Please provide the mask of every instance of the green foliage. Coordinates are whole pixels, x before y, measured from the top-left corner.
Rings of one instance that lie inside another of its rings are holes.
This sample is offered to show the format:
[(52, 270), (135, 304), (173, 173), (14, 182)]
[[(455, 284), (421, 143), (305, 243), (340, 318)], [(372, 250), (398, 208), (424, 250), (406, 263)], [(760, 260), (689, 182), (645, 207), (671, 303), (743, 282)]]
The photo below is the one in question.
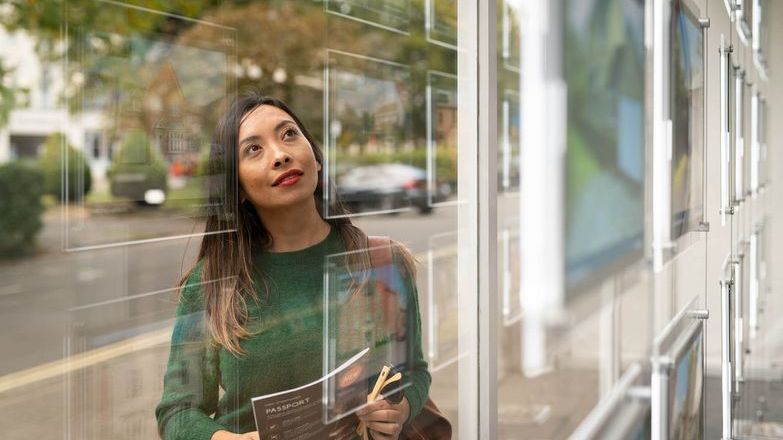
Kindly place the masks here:
[(43, 192), (43, 175), (36, 167), (31, 164), (23, 162), (10, 162), (0, 166), (0, 219), (0, 256), (13, 256), (31, 252), (34, 246), (36, 236), (43, 225), (41, 218), (44, 209), (41, 199)]
[(199, 155), (199, 160), (196, 171), (196, 176), (202, 177), (207, 176), (214, 174), (219, 174), (219, 170), (223, 170), (223, 165), (222, 160), (218, 162), (212, 163), (210, 158), (211, 152), (209, 148), (206, 148), (201, 151)]
[(114, 197), (124, 197), (136, 201), (143, 201), (145, 192), (150, 189), (156, 189), (167, 190), (167, 165), (150, 143), (148, 136), (142, 131), (136, 130), (127, 134), (119, 150), (115, 156), (109, 173), (111, 192)]
[[(92, 184), (91, 170), (88, 162), (82, 153), (69, 144), (63, 135), (59, 133), (53, 133), (43, 145), (43, 151), (38, 163), (44, 178), (44, 192), (59, 199), (64, 196), (63, 202), (71, 202), (80, 201), (90, 191)], [(63, 177), (67, 179), (67, 189), (63, 192)], [(63, 176), (63, 170), (67, 173)], [(65, 150), (62, 149), (65, 144)]]
[[(5, 0), (4, 5), (8, 13), (0, 16), (0, 24), (11, 30), (24, 29), (35, 33), (43, 38), (53, 40), (58, 38), (67, 12), (68, 19), (89, 29), (99, 24), (120, 31), (130, 28), (147, 32), (156, 30), (165, 25), (167, 16), (163, 14), (151, 15), (142, 13), (136, 9), (126, 8), (126, 14), (116, 14), (117, 9), (109, 7), (106, 3), (89, 0), (71, 0), (64, 6), (61, 0)], [(206, 9), (219, 4), (220, 0), (203, 1), (195, 2), (191, 0), (136, 0), (131, 3), (146, 9), (165, 11), (188, 17), (197, 17)]]
[(2, 58), (0, 60), (0, 127), (7, 125), (11, 110), (13, 110), (16, 103), (16, 94), (13, 88), (6, 86), (5, 78), (11, 74), (13, 70), (4, 66)]

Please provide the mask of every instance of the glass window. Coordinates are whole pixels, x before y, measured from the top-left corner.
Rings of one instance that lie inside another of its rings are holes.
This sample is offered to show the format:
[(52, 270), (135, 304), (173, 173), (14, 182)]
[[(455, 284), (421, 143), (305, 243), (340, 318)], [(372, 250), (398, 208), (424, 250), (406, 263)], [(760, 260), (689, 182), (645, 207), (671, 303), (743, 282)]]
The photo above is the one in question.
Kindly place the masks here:
[[(239, 433), (261, 430), (266, 435), (282, 424), (255, 417), (274, 395), (324, 378), (307, 391), (324, 429), (356, 428), (374, 390), (394, 403), (399, 423), (415, 419), (430, 397), (449, 421), (455, 436), (470, 438), (476, 434), (476, 226), (459, 220), (475, 216), (476, 151), (475, 36), (476, 23), (458, 17), (475, 16), (475, 2), (436, 0), (333, 0), (318, 2), (179, 1), (123, 2), (92, 0), (84, 2), (11, 3), (0, 7), (0, 159), (0, 177), (22, 187), (12, 229), (0, 233), (0, 309), (8, 328), (0, 340), (0, 397), (12, 395), (18, 409), (6, 414), (27, 426), (25, 435), (82, 438), (208, 438), (218, 429)], [(511, 90), (506, 131), (514, 137), (517, 99)], [(385, 364), (392, 386), (373, 387)], [(511, 169), (505, 179), (515, 185)]]
[[(768, 336), (775, 316), (773, 231), (778, 230), (766, 198), (774, 196), (775, 71), (765, 71), (772, 44), (768, 23), (775, 12), (768, 0), (724, 0), (710, 11), (711, 30), (703, 35), (697, 7), (705, 0), (302, 0), (298, 1), (194, 0), (11, 0), (0, 5), (0, 317), (0, 423), (7, 438), (228, 439), (259, 430), (261, 438), (380, 438), (379, 431), (450, 430), (453, 438), (566, 439), (593, 432), (601, 438), (646, 438), (662, 432), (715, 432), (721, 412), (702, 403), (717, 402), (719, 355), (727, 406), (724, 431), (752, 435), (774, 427), (752, 421), (767, 417), (774, 357)], [(682, 353), (673, 349), (668, 376), (659, 348), (679, 338), (675, 314), (692, 325), (702, 305), (713, 310), (703, 338)], [(667, 427), (656, 418), (664, 414), (687, 414)], [(392, 424), (376, 424), (379, 415), (392, 417)], [(726, 309), (715, 308), (719, 291)]]

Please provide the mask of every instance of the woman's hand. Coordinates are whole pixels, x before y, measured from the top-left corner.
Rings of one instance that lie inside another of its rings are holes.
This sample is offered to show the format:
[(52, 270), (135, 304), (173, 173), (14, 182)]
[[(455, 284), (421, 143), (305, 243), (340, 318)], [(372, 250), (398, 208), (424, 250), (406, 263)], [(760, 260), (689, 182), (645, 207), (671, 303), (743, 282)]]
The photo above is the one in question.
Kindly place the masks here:
[(221, 430), (214, 433), (210, 440), (260, 440), (259, 436), (258, 431), (241, 434), (237, 434), (226, 431)]
[(410, 408), (407, 399), (403, 396), (399, 404), (392, 404), (385, 400), (379, 400), (369, 404), (364, 408), (355, 413), (363, 423), (364, 421), (374, 440), (397, 440), (410, 413)]

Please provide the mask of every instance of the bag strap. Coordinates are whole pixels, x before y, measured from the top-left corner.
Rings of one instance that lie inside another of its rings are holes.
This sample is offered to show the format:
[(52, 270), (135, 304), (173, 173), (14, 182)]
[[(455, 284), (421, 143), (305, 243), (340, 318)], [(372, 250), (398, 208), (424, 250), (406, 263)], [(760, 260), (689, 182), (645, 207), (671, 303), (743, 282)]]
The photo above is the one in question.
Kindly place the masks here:
[[(449, 440), (452, 436), (452, 428), (450, 422), (429, 397), (418, 416), (405, 425), (400, 436), (400, 440)], [(383, 279), (389, 277), (388, 273), (393, 263), (393, 256), (391, 240), (388, 236), (368, 236), (368, 248), (371, 266), (379, 279), (386, 281), (388, 286), (389, 279)]]
[(391, 239), (387, 236), (368, 236), (368, 248), (370, 260), (371, 271), (376, 282), (380, 282), (385, 288), (393, 288), (394, 273), (393, 258)]
[(378, 268), (391, 265), (393, 260), (390, 237), (386, 236), (368, 236), (368, 249), (370, 256), (370, 263), (373, 268)]

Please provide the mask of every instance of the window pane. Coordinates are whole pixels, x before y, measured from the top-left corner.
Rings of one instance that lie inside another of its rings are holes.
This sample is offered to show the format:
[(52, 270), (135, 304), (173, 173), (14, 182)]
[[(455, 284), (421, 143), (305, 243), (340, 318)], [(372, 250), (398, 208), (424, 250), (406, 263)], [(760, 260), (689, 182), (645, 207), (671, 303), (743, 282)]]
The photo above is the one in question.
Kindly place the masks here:
[[(2, 418), (17, 436), (130, 439), (210, 436), (217, 428), (239, 433), (257, 430), (252, 399), (296, 388), (332, 373), (313, 393), (318, 423), (357, 428), (357, 409), (363, 408), (385, 363), (402, 377), (380, 392), (408, 400), (399, 411), (420, 411), (430, 396), (450, 421), (455, 437), (472, 438), (477, 430), (476, 225), (475, 183), (476, 125), (476, 103), (476, 23), (457, 16), (475, 16), (476, 3), (466, 0), (342, 0), (285, 2), (92, 0), (81, 2), (13, 2), (0, 8), (0, 179), (14, 189), (13, 225), (0, 233), (0, 310), (7, 329), (0, 338), (0, 399), (13, 403)], [(365, 235), (387, 237), (395, 242), (390, 260), (369, 248)], [(231, 105), (252, 94), (277, 98), (239, 108)]]

